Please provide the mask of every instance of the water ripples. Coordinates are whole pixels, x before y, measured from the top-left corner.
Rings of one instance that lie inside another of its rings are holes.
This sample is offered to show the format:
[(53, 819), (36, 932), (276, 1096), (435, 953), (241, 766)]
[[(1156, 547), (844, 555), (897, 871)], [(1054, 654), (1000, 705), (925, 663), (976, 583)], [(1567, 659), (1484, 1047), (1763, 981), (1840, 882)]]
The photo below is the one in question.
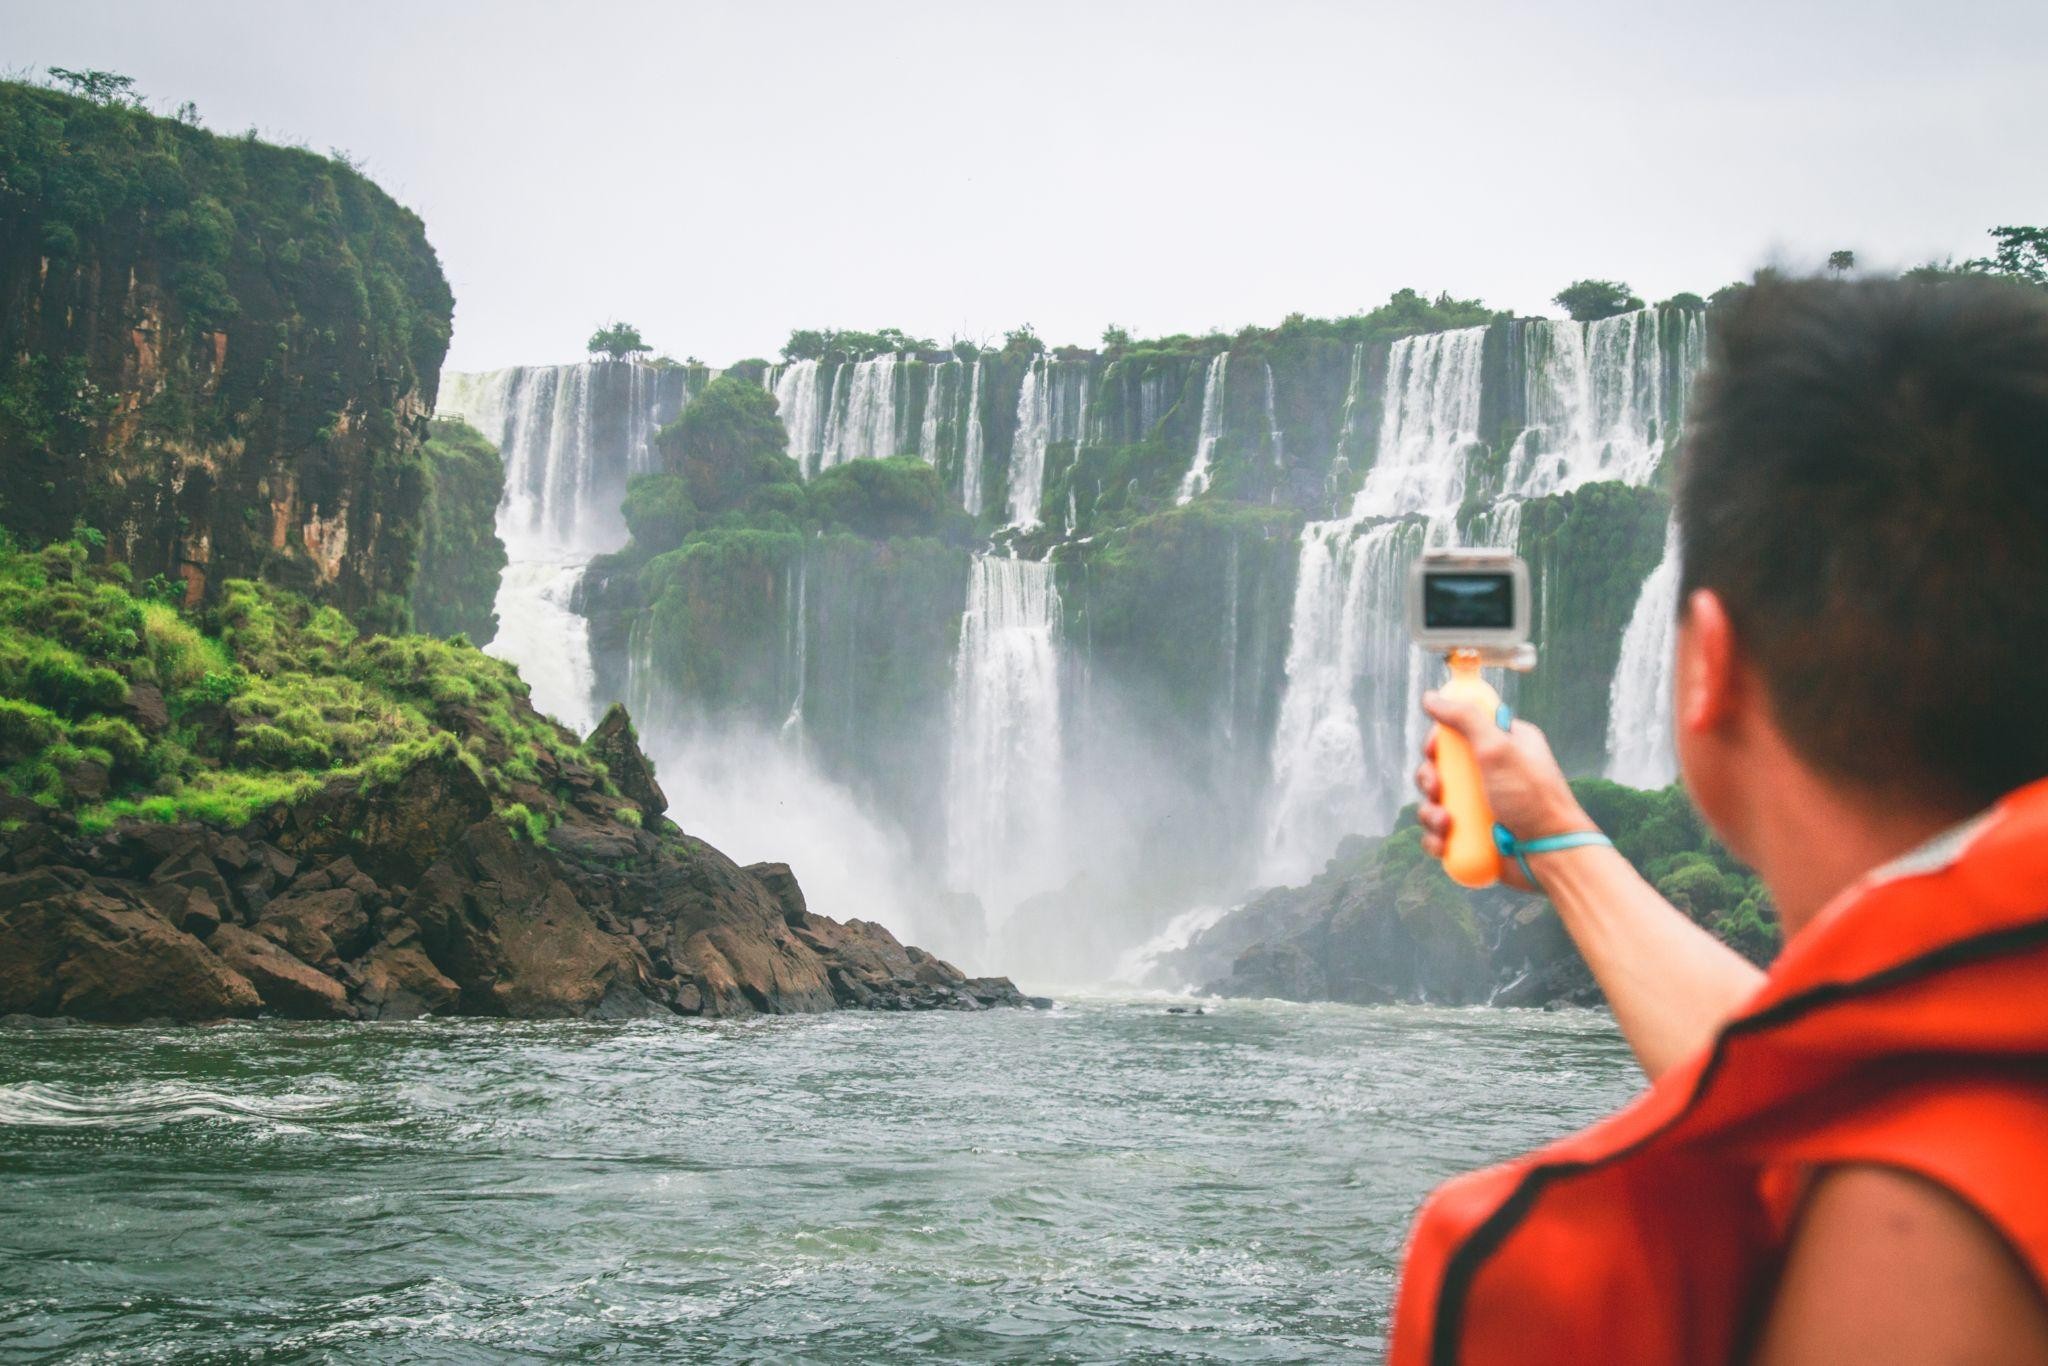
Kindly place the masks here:
[(1212, 1003), (1207, 1014), (1168, 1016), (1161, 1001), (1079, 1001), (1050, 1012), (631, 1023), (432, 1021), (402, 1026), (248, 1024), (209, 1029), (0, 1029), (0, 1353), (55, 1360), (246, 1358), (491, 1361), (591, 1354), (629, 1360), (1124, 1359), (1221, 1361), (1353, 1359), (1378, 1353), (1407, 1222), (1421, 1193), (1451, 1171), (1493, 1160), (1582, 1124), (1627, 1098), (1635, 1077), (1609, 1021), (1590, 1015)]

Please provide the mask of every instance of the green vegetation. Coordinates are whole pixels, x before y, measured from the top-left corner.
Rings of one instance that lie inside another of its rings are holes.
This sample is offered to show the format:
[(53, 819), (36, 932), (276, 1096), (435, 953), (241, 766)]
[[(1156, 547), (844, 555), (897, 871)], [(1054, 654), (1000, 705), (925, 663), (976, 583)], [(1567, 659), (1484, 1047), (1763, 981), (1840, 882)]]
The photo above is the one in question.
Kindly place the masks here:
[(517, 801), (542, 810), (554, 797), (543, 785), (549, 772), (584, 762), (577, 742), (526, 705), (526, 688), (513, 668), (459, 641), (361, 634), (341, 613), (272, 586), (242, 579), (225, 584), (219, 606), (201, 618), (136, 593), (126, 566), (95, 566), (82, 544), (65, 540), (31, 552), (0, 541), (0, 790), (73, 814), (89, 832), (127, 815), (156, 820), (197, 819), (232, 827), (339, 778), (366, 783), (392, 782), (425, 758), (454, 758), (477, 774), (508, 813)]
[(828, 329), (799, 329), (793, 331), (781, 350), (784, 361), (817, 360), (857, 361), (894, 353), (932, 353), (941, 350), (934, 341), (915, 337), (895, 328), (884, 328), (874, 332)]
[(1622, 853), (1673, 904), (1754, 962), (1767, 963), (1782, 942), (1775, 909), (1760, 880), (1710, 834), (1681, 786), (1649, 792), (1597, 779), (1580, 779), (1571, 784), (1582, 806)]
[(1573, 282), (1558, 293), (1552, 301), (1567, 311), (1569, 317), (1575, 321), (1590, 322), (1643, 308), (1645, 303), (1633, 294), (1627, 285), (1619, 282), (1587, 279)]
[(876, 460), (855, 460), (824, 470), (806, 486), (810, 515), (819, 525), (844, 529), (871, 540), (936, 535), (964, 546), (972, 537), (972, 522), (941, 482), (935, 470), (913, 455)]
[(593, 355), (603, 355), (614, 361), (623, 360), (630, 356), (648, 353), (652, 348), (646, 344), (637, 328), (629, 323), (612, 322), (595, 331), (587, 342), (587, 351)]
[(418, 572), (412, 585), (411, 608), (414, 625), (423, 632), (446, 636), (460, 634), (487, 643), (496, 633), (495, 597), (507, 556), (495, 530), (496, 509), (503, 496), (504, 478), (498, 451), (484, 436), (459, 419), (441, 418), (431, 421), (423, 448), (428, 478), (428, 492), (423, 510)]
[(2005, 277), (2041, 287), (2048, 287), (2048, 227), (2001, 226), (1989, 230), (1995, 245), (1992, 256), (1966, 261), (1964, 269), (1972, 272)]

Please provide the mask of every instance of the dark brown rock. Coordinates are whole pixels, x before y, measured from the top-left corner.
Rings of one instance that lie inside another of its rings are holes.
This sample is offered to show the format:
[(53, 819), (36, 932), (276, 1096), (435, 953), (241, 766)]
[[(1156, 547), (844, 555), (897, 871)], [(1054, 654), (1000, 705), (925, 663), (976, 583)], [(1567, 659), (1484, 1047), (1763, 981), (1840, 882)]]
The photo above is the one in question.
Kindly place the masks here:
[(370, 944), (371, 926), (360, 895), (346, 886), (317, 891), (288, 893), (269, 902), (256, 922), (255, 930), (306, 963), (330, 973), (337, 971), (342, 960), (359, 956)]
[(266, 937), (233, 925), (222, 925), (207, 943), (220, 960), (254, 986), (266, 1010), (291, 1018), (312, 1019), (354, 1018), (356, 1014), (341, 983), (291, 954)]
[(418, 941), (416, 928), (407, 920), (404, 934), (376, 944), (358, 965), (355, 999), (364, 1019), (408, 1019), (451, 1011), (460, 1003), (461, 989), (435, 966)]
[(797, 926), (808, 917), (808, 909), (803, 892), (791, 868), (785, 863), (756, 863), (746, 867), (744, 871), (756, 879), (781, 908), (786, 923)]
[(596, 1011), (615, 982), (636, 988), (652, 974), (644, 950), (632, 940), (604, 933), (544, 852), (514, 838), (503, 822), (491, 817), (474, 823), (421, 879), (403, 911), (419, 925), (423, 943), (432, 960), (459, 985), (464, 1013), (537, 1017), (585, 1015)]
[(206, 946), (139, 899), (107, 894), (101, 885), (81, 886), (84, 874), (41, 869), (20, 876), (0, 878), (0, 1014), (19, 1012), (115, 1022), (163, 1016), (184, 1019), (211, 1019), (252, 1014), (260, 1002), (250, 982), (220, 961)]
[(325, 862), (345, 855), (378, 883), (412, 883), (440, 858), (451, 842), (467, 827), (491, 814), (491, 800), (480, 779), (457, 755), (425, 757), (393, 781), (366, 788), (355, 778), (338, 778), (293, 809), (282, 820), (274, 842), (288, 853)]
[(666, 813), (668, 802), (656, 779), (653, 766), (639, 746), (630, 718), (622, 705), (613, 703), (585, 744), (586, 752), (604, 764), (614, 785), (623, 796), (637, 805), (649, 823)]
[(154, 684), (136, 683), (130, 686), (124, 704), (124, 713), (127, 719), (146, 735), (161, 735), (169, 729), (170, 718), (163, 693)]

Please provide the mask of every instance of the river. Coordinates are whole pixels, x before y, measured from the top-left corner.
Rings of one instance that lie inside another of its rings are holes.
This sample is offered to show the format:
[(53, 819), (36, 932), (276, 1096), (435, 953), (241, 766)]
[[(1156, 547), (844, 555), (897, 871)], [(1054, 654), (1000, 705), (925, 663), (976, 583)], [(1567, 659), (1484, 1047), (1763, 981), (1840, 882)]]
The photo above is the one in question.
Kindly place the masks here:
[(1081, 997), (1049, 1011), (920, 1016), (849, 1014), (725, 1023), (425, 1021), (413, 1024), (0, 1029), (0, 1355), (23, 1360), (683, 1360), (1278, 1361), (1375, 1359), (1383, 1350), (1399, 1253), (1417, 1199), (1440, 1178), (1566, 1133), (1625, 1101), (1639, 1078), (1605, 1014), (1207, 1002), (1204, 1015), (1167, 1013), (1168, 1001)]

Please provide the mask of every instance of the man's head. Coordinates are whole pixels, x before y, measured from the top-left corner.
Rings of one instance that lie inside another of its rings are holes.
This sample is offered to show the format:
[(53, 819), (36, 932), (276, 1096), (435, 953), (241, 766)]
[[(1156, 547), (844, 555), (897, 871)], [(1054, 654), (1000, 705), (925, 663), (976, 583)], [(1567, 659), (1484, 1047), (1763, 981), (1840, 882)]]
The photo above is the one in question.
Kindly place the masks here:
[(1707, 817), (1737, 846), (1761, 784), (1784, 782), (1790, 766), (1866, 804), (1961, 816), (2048, 772), (2048, 293), (1990, 282), (1853, 284), (1812, 281), (1757, 286), (1712, 316), (1709, 360), (1687, 418), (1677, 498), (1683, 562), (1677, 748), (1688, 782)]

